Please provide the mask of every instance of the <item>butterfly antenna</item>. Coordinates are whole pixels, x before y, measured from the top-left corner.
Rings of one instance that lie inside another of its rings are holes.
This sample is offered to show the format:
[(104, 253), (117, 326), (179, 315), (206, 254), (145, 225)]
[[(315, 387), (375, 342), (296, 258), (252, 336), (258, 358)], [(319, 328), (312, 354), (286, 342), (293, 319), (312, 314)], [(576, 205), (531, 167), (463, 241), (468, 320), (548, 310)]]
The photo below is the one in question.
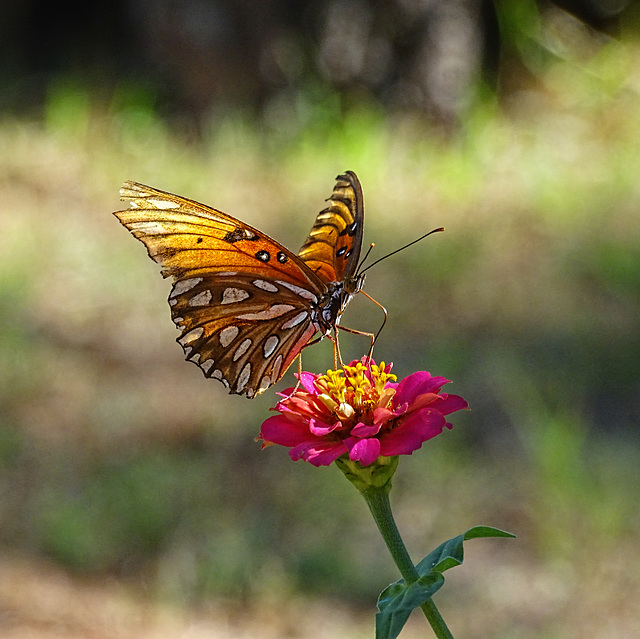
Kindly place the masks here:
[(361, 272), (360, 270), (365, 262), (369, 256), (372, 250), (375, 246), (375, 243), (370, 243), (369, 247), (366, 253), (360, 262), (356, 270), (356, 274)]
[[(445, 227), (439, 227), (429, 232), (405, 245), (380, 258), (375, 261), (362, 271), (361, 270), (360, 275), (382, 261), (411, 246), (432, 234), (445, 231)], [(369, 254), (371, 247), (365, 256), (365, 260)], [(364, 260), (360, 263), (364, 262)]]

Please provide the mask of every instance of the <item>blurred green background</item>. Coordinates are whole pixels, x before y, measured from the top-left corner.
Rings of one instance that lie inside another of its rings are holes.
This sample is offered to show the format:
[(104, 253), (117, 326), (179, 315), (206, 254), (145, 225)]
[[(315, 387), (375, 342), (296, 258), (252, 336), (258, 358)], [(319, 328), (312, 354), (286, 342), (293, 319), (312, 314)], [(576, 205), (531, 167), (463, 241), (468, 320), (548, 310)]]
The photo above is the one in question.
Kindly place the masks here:
[[(254, 439), (276, 398), (273, 390), (252, 401), (232, 395), (183, 359), (166, 301), (170, 288), (144, 250), (113, 218), (122, 180), (133, 179), (210, 204), (260, 228), (295, 250), (300, 246), (340, 171), (355, 170), (363, 185), (367, 213), (365, 237), (379, 257), (439, 225), (448, 229), (378, 265), (368, 273), (366, 291), (389, 309), (389, 320), (376, 346), (376, 359), (393, 362), (399, 378), (422, 368), (455, 381), (448, 389), (467, 398), (473, 411), (453, 416), (454, 428), (400, 463), (391, 500), (415, 561), (441, 542), (479, 523), (514, 531), (519, 539), (470, 542), (463, 566), (450, 572), (436, 600), (456, 638), (640, 637), (639, 471), (640, 364), (640, 8), (636, 2), (421, 2), (417, 0), (243, 3), (206, 0), (88, 4), (76, 10), (33, 0), (2, 6), (0, 91), (0, 634), (4, 637), (335, 637), (372, 637), (375, 596), (397, 577), (363, 501), (335, 468), (321, 469), (290, 461), (284, 449), (261, 450)], [(351, 304), (342, 324), (375, 332), (379, 313), (362, 295)], [(332, 363), (330, 344), (305, 350), (304, 369), (323, 370)], [(342, 336), (344, 357), (357, 358), (367, 349), (361, 338)], [(425, 636), (425, 622), (417, 615), (402, 636)]]

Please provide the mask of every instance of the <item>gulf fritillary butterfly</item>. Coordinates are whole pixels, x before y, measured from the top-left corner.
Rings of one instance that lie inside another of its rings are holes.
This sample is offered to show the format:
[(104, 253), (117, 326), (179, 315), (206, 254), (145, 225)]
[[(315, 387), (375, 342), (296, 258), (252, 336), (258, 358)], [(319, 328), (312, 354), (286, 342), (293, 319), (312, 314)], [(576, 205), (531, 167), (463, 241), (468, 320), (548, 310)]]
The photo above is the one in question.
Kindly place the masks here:
[(132, 208), (113, 213), (135, 237), (144, 243), (151, 258), (162, 266), (162, 276), (173, 277), (174, 284), (168, 299), (174, 323), (183, 331), (177, 341), (185, 351), (186, 359), (198, 365), (207, 377), (220, 380), (232, 393), (255, 397), (279, 380), (316, 332), (328, 337), (335, 330), (346, 306), (363, 285), (365, 275), (357, 273), (363, 235), (364, 217), (362, 188), (354, 172), (348, 171), (338, 177), (327, 207), (319, 213), (308, 237), (297, 255), (260, 231), (227, 214), (186, 198), (133, 182), (126, 181), (120, 191), (121, 199), (130, 202)]

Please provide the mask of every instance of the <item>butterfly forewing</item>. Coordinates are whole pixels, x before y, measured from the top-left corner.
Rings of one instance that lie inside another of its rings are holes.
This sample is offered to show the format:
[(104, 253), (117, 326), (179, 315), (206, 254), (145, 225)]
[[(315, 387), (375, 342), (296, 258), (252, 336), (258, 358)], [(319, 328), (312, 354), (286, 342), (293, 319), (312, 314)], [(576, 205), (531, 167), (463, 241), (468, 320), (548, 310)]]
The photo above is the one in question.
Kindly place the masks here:
[(182, 331), (178, 340), (189, 360), (197, 364), (207, 376), (220, 380), (231, 392), (253, 397), (279, 380), (317, 330), (327, 331), (318, 322), (322, 305), (330, 295), (332, 283), (354, 275), (362, 236), (363, 217), (361, 188), (354, 173), (338, 177), (328, 208), (319, 214), (309, 237), (297, 256), (262, 232), (220, 211), (188, 199), (133, 182), (125, 182), (121, 190), (121, 199), (130, 201), (132, 208), (114, 214), (145, 245), (151, 258), (161, 265), (163, 277), (173, 277), (174, 283), (169, 299), (173, 320)]
[(316, 273), (326, 282), (340, 282), (355, 275), (359, 259), (364, 227), (364, 209), (362, 189), (357, 176), (351, 170), (336, 178), (336, 185), (325, 209), (319, 213), (308, 237), (298, 253), (300, 257), (312, 271)]
[(302, 287), (315, 288), (320, 285), (317, 277), (301, 266), (295, 254), (260, 231), (225, 213), (188, 199), (133, 182), (125, 182), (120, 192), (121, 199), (131, 201), (132, 208), (114, 214), (147, 247), (150, 257), (161, 265), (163, 277), (172, 276), (177, 279), (195, 274), (200, 269), (210, 272), (238, 270), (247, 273), (261, 274), (267, 267), (269, 272), (295, 282)]

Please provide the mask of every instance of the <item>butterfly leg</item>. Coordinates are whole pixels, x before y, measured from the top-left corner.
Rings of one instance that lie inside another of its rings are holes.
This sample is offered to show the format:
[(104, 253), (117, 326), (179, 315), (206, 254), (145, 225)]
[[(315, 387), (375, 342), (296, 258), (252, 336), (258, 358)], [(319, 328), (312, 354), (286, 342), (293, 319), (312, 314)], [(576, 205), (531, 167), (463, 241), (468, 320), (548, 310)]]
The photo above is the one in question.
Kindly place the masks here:
[(295, 387), (291, 391), (287, 399), (291, 398), (296, 393), (299, 388), (301, 383), (302, 365), (302, 355), (301, 353), (297, 356), (298, 362), (298, 368), (297, 381)]
[(384, 314), (384, 318), (382, 323), (380, 327), (373, 338), (367, 360), (368, 364), (370, 362), (372, 357), (374, 345), (382, 331), (387, 321), (388, 314), (386, 308), (365, 292), (361, 291), (366, 297), (380, 308)]
[[(370, 348), (367, 357), (367, 363), (371, 360), (374, 344), (378, 334), (375, 334), (345, 327), (337, 324), (336, 328), (352, 334), (358, 335), (365, 336), (369, 338), (371, 342)], [(334, 343), (334, 359), (337, 351), (337, 356), (340, 362), (341, 368), (343, 365), (338, 343), (338, 336), (336, 330), (336, 337)]]
[[(386, 323), (388, 315), (386, 308), (377, 301), (363, 290), (359, 291), (371, 301), (381, 309), (384, 315), (383, 321), (380, 327), (373, 337), (369, 354), (369, 359), (371, 358), (375, 342), (379, 336), (383, 329)], [(367, 335), (371, 335), (370, 333), (366, 333)]]
[(290, 396), (294, 395), (297, 391), (300, 386), (301, 382), (302, 370), (302, 353), (299, 353), (298, 358), (297, 356), (298, 362), (298, 370), (297, 381), (295, 386)]
[[(365, 292), (366, 291), (359, 291), (364, 295), (381, 309), (384, 315), (383, 323), (375, 334), (348, 328), (337, 324), (335, 327), (353, 334), (367, 336), (371, 341), (370, 348), (367, 357), (367, 364), (371, 361), (373, 352), (374, 345), (383, 329), (386, 323), (388, 315), (386, 308)], [(336, 332), (336, 346), (334, 346), (334, 358), (337, 345), (337, 330)], [(338, 357), (340, 357), (339, 346), (337, 349), (338, 353)]]
[[(301, 373), (302, 371), (301, 365), (302, 354), (302, 350), (308, 347), (316, 344), (323, 340), (327, 336), (333, 343), (334, 341), (333, 336), (329, 335), (322, 335), (310, 341), (303, 346), (299, 355), (299, 368), (298, 372)], [(334, 342), (334, 362), (335, 364), (335, 346)]]
[(343, 368), (344, 366), (340, 351), (339, 344), (337, 328), (339, 328), (338, 324), (334, 329), (334, 335), (331, 335), (330, 338), (333, 344), (334, 370), (338, 370), (338, 367)]

